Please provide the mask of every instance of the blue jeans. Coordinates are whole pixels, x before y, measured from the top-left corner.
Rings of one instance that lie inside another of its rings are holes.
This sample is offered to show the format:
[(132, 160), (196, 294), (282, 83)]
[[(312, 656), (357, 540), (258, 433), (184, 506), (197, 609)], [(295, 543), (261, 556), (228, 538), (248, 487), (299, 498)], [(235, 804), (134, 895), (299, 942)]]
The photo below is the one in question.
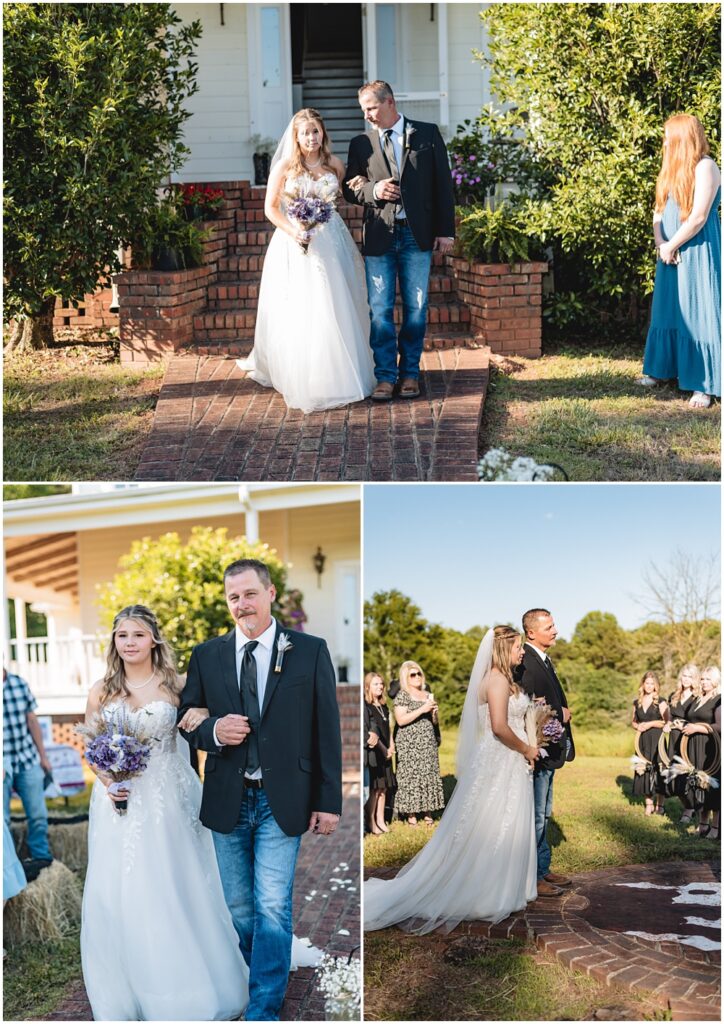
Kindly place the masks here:
[[(371, 322), (370, 343), (374, 357), (376, 380), (394, 383), (401, 378), (418, 378), (425, 333), (428, 299), (428, 286), (432, 252), (424, 252), (419, 249), (408, 226), (395, 227), (393, 246), (381, 256), (365, 256), (365, 268)], [(394, 323), (394, 309), (396, 286), (398, 275), (403, 309), (403, 321), (398, 340)]]
[(537, 876), (539, 881), (549, 872), (551, 861), (551, 851), (547, 837), (547, 830), (548, 822), (552, 812), (554, 769), (537, 769), (534, 774), (534, 780), (535, 827), (537, 846)]
[(39, 763), (28, 767), (20, 768), (6, 774), (4, 781), (4, 816), (9, 828), (10, 824), (10, 802), (12, 790), (16, 791), (21, 800), (28, 821), (27, 847), (32, 858), (52, 860), (53, 856), (48, 843), (48, 816), (43, 784), (44, 772)]
[(240, 949), (249, 968), (249, 1003), (245, 1013), (245, 1020), (265, 1021), (278, 1020), (287, 986), (291, 957), (292, 933), (292, 896), (295, 867), (301, 837), (288, 837), (273, 818), (264, 789), (245, 789), (239, 819), (231, 834), (212, 833), (225, 898), (239, 939)]

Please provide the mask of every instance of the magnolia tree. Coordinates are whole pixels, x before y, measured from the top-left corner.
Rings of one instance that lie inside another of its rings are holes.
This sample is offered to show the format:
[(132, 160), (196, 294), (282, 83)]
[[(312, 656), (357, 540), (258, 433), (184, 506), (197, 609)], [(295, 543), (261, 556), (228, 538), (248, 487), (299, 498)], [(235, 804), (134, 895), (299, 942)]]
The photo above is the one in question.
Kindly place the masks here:
[(5, 320), (14, 322), (9, 349), (42, 347), (52, 340), (52, 315), (57, 298), (76, 303), (121, 269), (116, 250), (136, 237), (156, 204), (158, 187), (182, 164), (189, 150), (182, 143), (183, 124), (190, 115), (183, 104), (197, 89), (194, 50), (202, 31), (198, 21), (184, 27), (169, 3), (7, 3), (3, 5), (4, 51), (4, 228)]
[(663, 125), (668, 116), (681, 112), (697, 115), (704, 125), (714, 156), (718, 158), (720, 138), (720, 5), (712, 3), (501, 3), (489, 5), (481, 15), (488, 34), (488, 51), (476, 57), (490, 68), (491, 90), (498, 106), (484, 110), (475, 128), (480, 136), (507, 146), (503, 177), (519, 186), (518, 198), (506, 212), (512, 226), (530, 239), (534, 248), (551, 247), (556, 271), (556, 292), (546, 310), (558, 325), (586, 323), (598, 331), (607, 324), (643, 325), (655, 266), (651, 226), (655, 180), (660, 166)]
[(155, 540), (145, 538), (134, 542), (130, 550), (119, 562), (121, 570), (108, 584), (100, 587), (99, 599), (102, 626), (109, 631), (116, 613), (125, 606), (137, 603), (145, 604), (153, 611), (165, 636), (176, 652), (180, 670), (185, 672), (192, 648), (197, 644), (227, 632), (233, 624), (226, 604), (222, 571), (232, 562), (242, 558), (256, 558), (267, 565), (277, 594), (271, 613), (285, 626), (300, 630), (305, 619), (300, 591), (287, 589), (287, 567), (272, 548), (263, 543), (251, 543), (243, 536), (229, 537), (227, 528), (193, 527), (188, 542), (183, 542), (177, 533), (168, 533)]

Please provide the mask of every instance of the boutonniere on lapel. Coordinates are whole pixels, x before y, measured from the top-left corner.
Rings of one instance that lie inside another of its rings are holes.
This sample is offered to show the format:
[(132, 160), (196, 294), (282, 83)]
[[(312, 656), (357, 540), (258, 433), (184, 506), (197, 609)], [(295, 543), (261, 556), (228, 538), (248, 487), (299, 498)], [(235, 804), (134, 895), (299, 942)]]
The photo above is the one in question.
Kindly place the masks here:
[(275, 673), (280, 673), (282, 670), (284, 654), (293, 647), (293, 646), (287, 633), (280, 633), (277, 642), (277, 655), (274, 669)]
[(409, 124), (410, 123), (405, 123), (404, 140), (404, 150), (406, 151), (410, 149), (411, 143), (411, 137), (415, 131), (415, 127)]

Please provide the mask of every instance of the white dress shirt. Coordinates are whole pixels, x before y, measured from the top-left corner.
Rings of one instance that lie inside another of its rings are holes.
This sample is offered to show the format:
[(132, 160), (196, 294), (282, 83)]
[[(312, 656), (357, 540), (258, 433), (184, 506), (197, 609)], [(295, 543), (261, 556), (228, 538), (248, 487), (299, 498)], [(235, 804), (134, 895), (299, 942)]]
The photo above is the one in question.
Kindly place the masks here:
[[(391, 140), (397, 164), (397, 176), (399, 181), (401, 176), (401, 172), (404, 149), (404, 116), (401, 114), (395, 124), (391, 126)], [(380, 145), (384, 153), (384, 133), (390, 129), (381, 129), (377, 129), (379, 135)], [(404, 219), (406, 215), (402, 206), (396, 215), (397, 219)], [(391, 168), (392, 177), (395, 175), (395, 168)], [(375, 194), (375, 198), (380, 198), (376, 195), (377, 189), (377, 183), (374, 190)]]
[(544, 664), (548, 663), (548, 654), (537, 647), (529, 641), (526, 641), (526, 643), (530, 648), (534, 650), (543, 662)]
[[(272, 618), (271, 622), (267, 629), (256, 638), (257, 644), (252, 653), (256, 663), (257, 673), (257, 689), (260, 712), (263, 708), (266, 684), (271, 662), (276, 632), (276, 621)], [(237, 684), (240, 685), (240, 672), (244, 648), (251, 638), (247, 637), (237, 624), (235, 631), (235, 659)], [(248, 778), (260, 779), (262, 775), (260, 767), (253, 773), (245, 773)], [(219, 747), (224, 746), (217, 740), (215, 723), (212, 737)]]

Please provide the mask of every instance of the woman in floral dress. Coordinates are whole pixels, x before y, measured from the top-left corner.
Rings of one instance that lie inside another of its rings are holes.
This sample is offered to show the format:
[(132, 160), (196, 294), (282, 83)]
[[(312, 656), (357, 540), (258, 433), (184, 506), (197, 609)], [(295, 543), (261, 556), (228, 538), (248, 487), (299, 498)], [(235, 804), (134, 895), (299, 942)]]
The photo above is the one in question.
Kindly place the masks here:
[(427, 690), (423, 671), (417, 663), (407, 660), (400, 668), (400, 689), (394, 703), (394, 715), (398, 727), (395, 740), (397, 752), (397, 784), (396, 811), (412, 826), (417, 825), (418, 815), (423, 815), (425, 823), (432, 826), (431, 812), (445, 808), (438, 754), (439, 734), (438, 707), (433, 694)]

